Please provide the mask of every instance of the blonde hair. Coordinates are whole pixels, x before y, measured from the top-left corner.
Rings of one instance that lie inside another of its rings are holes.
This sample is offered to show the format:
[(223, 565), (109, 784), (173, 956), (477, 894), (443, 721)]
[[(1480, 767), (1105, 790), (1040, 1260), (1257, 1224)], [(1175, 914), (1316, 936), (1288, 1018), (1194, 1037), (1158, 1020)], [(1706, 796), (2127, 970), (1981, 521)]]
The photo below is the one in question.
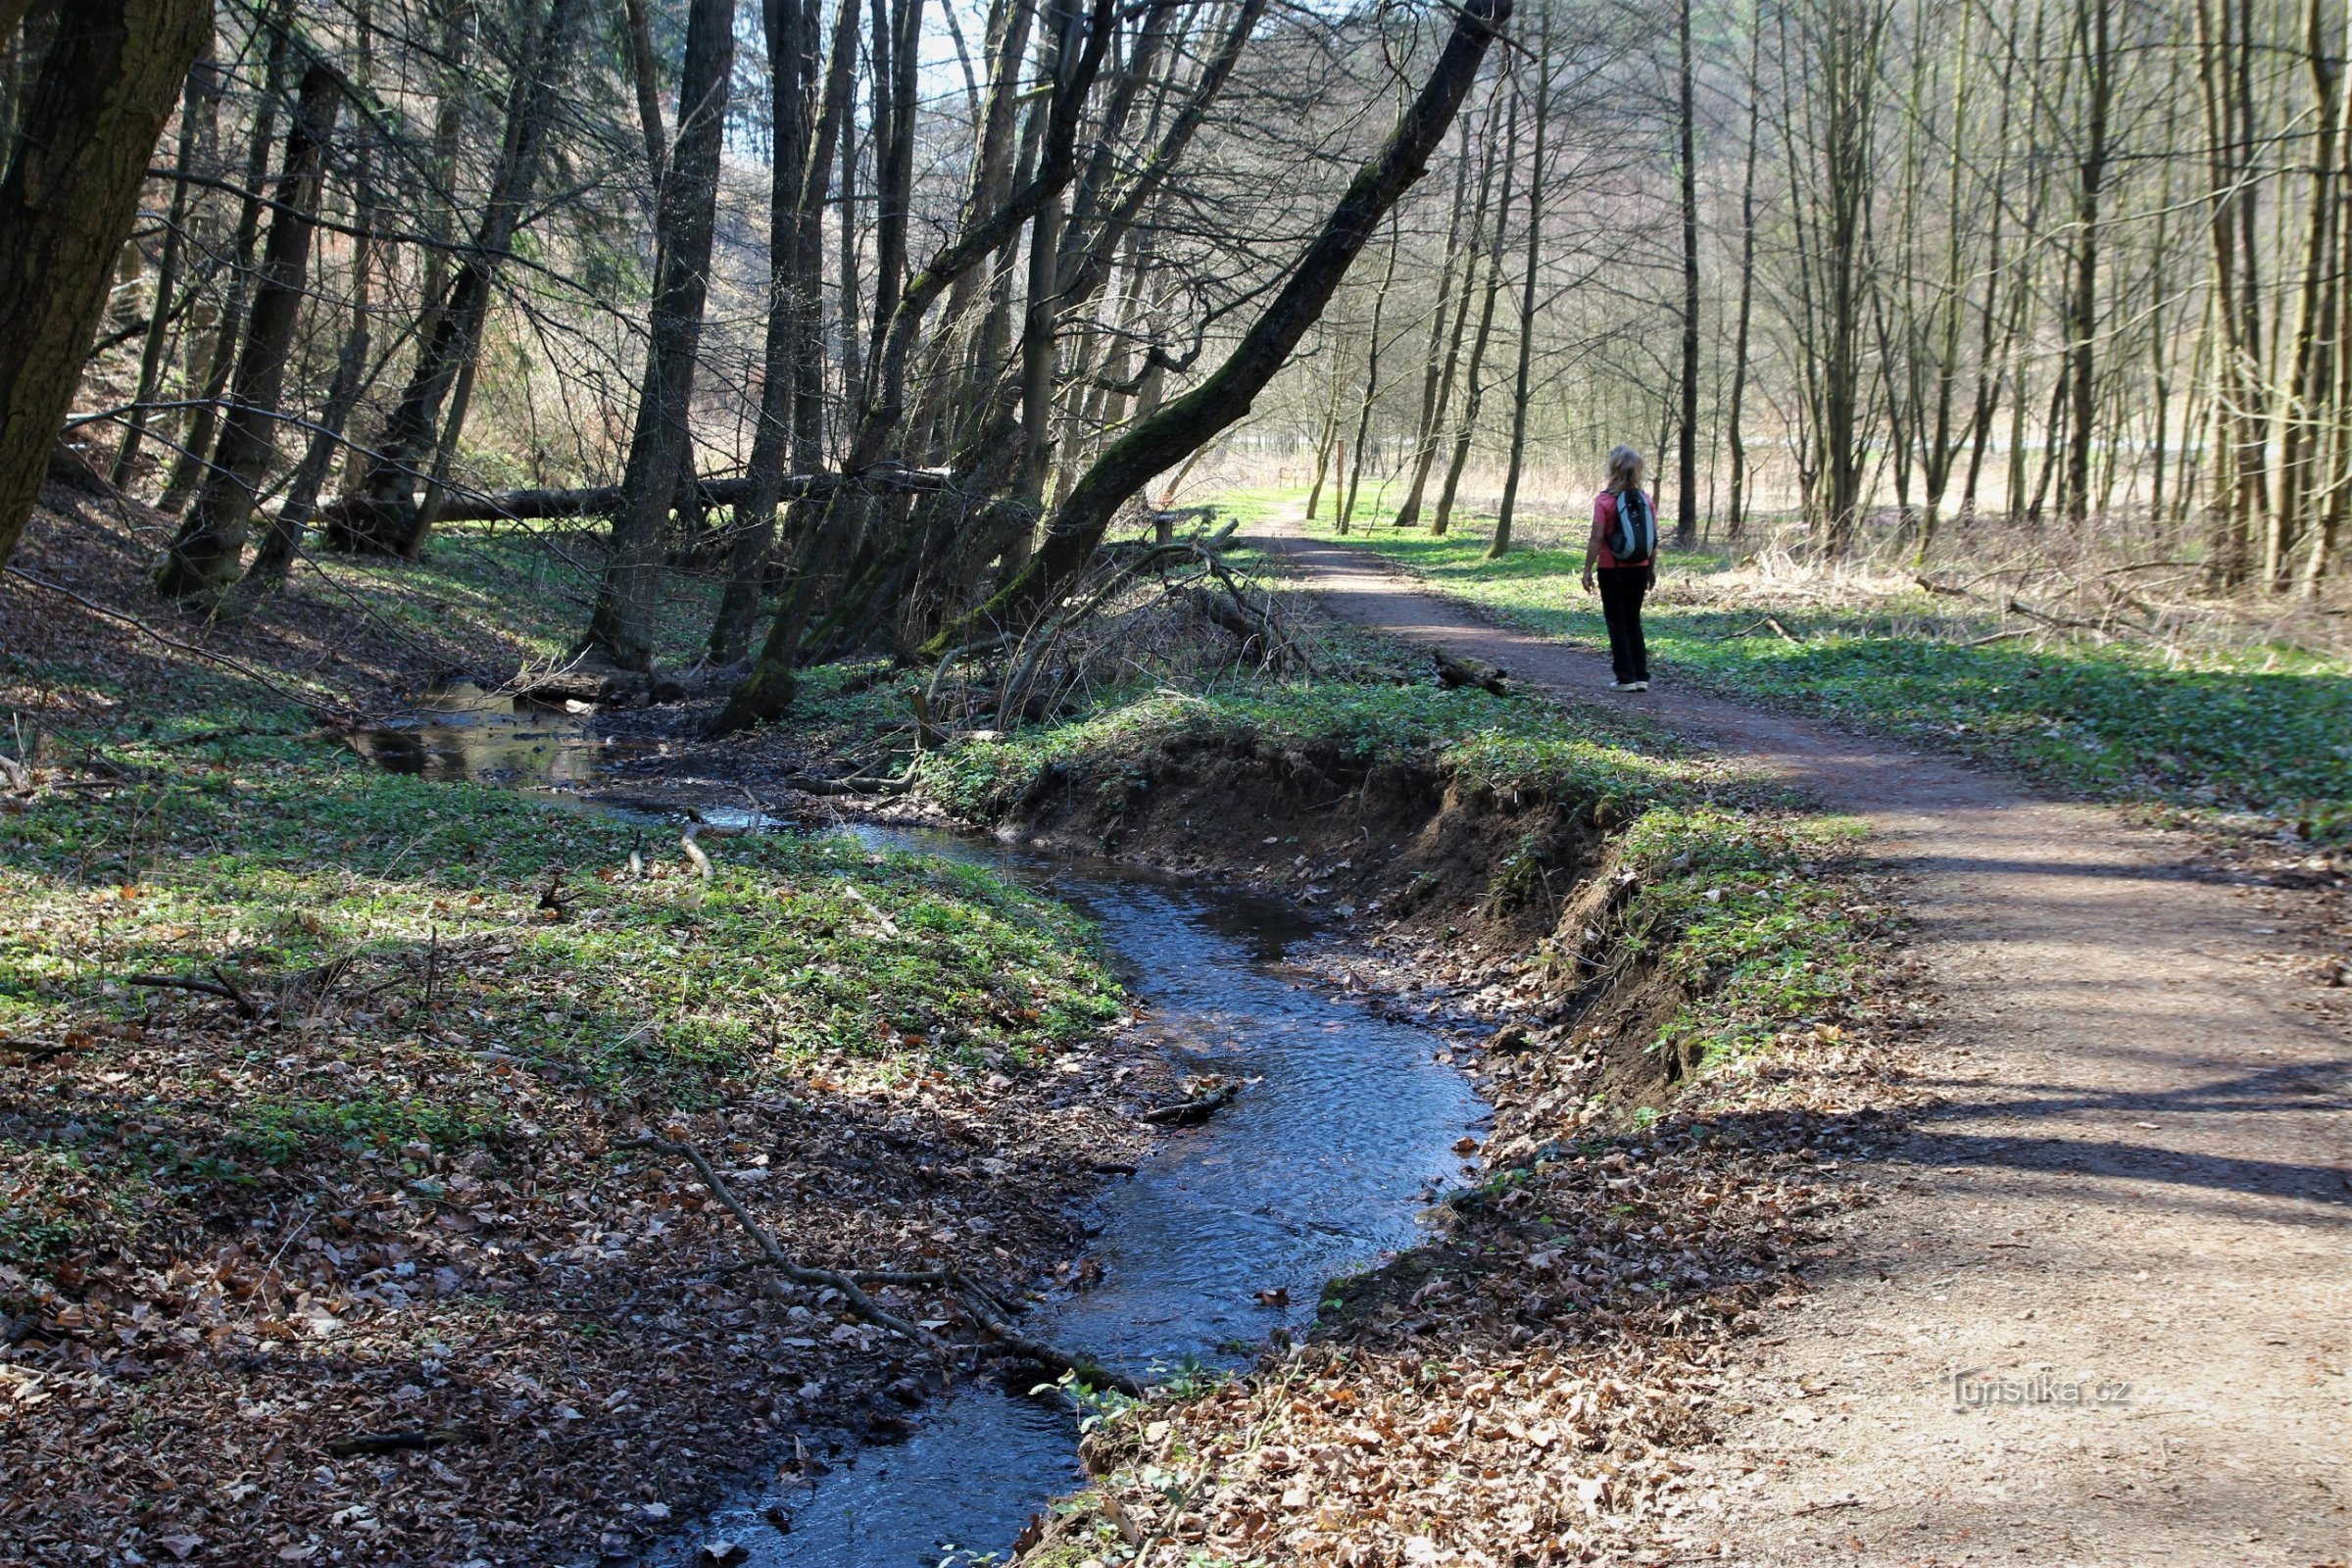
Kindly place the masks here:
[(1640, 453), (1629, 445), (1618, 445), (1607, 455), (1608, 489), (1617, 492), (1640, 487), (1645, 462)]

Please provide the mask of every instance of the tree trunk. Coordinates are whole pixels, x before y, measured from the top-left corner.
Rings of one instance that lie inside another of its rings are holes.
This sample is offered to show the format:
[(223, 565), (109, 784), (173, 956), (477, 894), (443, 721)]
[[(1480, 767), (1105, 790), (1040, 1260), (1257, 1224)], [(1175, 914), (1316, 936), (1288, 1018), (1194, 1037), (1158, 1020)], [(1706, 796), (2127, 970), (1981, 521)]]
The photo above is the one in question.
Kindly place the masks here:
[(1683, 299), (1680, 425), (1678, 433), (1678, 510), (1674, 543), (1679, 549), (1692, 549), (1697, 542), (1697, 449), (1700, 360), (1698, 217), (1695, 166), (1694, 92), (1691, 0), (1681, 0), (1679, 11), (1679, 105), (1678, 118), (1682, 229)]
[(10, 323), (0, 334), (0, 565), (10, 558), (34, 503), (105, 303), (107, 279), (134, 220), (139, 191), (154, 149), (195, 59), (212, 35), (210, 0), (79, 0), (74, 22), (46, 51), (27, 102), (26, 123), (44, 127), (44, 136), (21, 142), (0, 182), (0, 322)]
[(160, 570), (156, 584), (162, 597), (188, 605), (214, 603), (238, 576), (255, 496), (272, 459), (284, 378), (303, 296), (326, 156), (342, 90), (337, 74), (324, 65), (313, 65), (302, 79), (296, 113), (288, 132), (270, 227), (231, 395), (213, 466)]
[(569, 36), (581, 0), (546, 0), (546, 11), (508, 96), (504, 136), (482, 217), (444, 298), (428, 303), (430, 318), (407, 386), (380, 435), (357, 495), (344, 498), (329, 517), (328, 543), (346, 551), (394, 553), (412, 559), (422, 553), (428, 535), (416, 498), (417, 483), (432, 453), (455, 433), (444, 429), (441, 410), (477, 351), (498, 274), (536, 186), (555, 111), (558, 81), (568, 61)]
[(1337, 533), (1347, 535), (1352, 520), (1369, 440), (1370, 425), (1379, 390), (1382, 328), (1387, 300), (1394, 283), (1401, 243), (1400, 226), (1393, 226), (1391, 250), (1375, 299), (1367, 341), (1365, 382), (1359, 404), (1351, 461), (1346, 465), (1347, 480), (1337, 517)]
[[(1471, 138), (1465, 122), (1436, 304), (1432, 313), (1430, 337), (1425, 359), (1422, 395), (1411, 459), (1413, 474), (1394, 525), (1400, 529), (1417, 524), (1436, 449), (1437, 424), (1442, 416), (1443, 394), (1449, 391), (1466, 320), (1467, 283), (1462, 290), (1463, 309), (1452, 310), (1454, 320), (1449, 337), (1446, 318), (1452, 304), (1453, 271), (1467, 250), (1475, 248), (1475, 234), (1483, 224), (1483, 209), (1488, 192), (1483, 182), (1479, 197), (1479, 213), (1470, 220), (1472, 240), (1465, 247), (1463, 233), (1468, 175), (1472, 158)], [(1486, 176), (1491, 179), (1493, 165), (1491, 156), (1485, 163)]]
[[(856, 58), (855, 25), (836, 30), (820, 102), (812, 111), (808, 90), (816, 65), (816, 0), (763, 0), (777, 120), (770, 205), (770, 301), (760, 421), (749, 464), (750, 497), (736, 512), (730, 575), (708, 646), (712, 662), (731, 664), (745, 657), (772, 542), (774, 520), (787, 464), (803, 472), (813, 471), (822, 462), (822, 214), (834, 148), (848, 115)], [(842, 16), (855, 19), (856, 6), (843, 6)]]
[(152, 312), (143, 344), (139, 374), (123, 437), (111, 471), (111, 483), (119, 490), (129, 485), (147, 423), (148, 406), (157, 396), (173, 311), (172, 298), (178, 284), (180, 253), (191, 206), (188, 176), (193, 170), (198, 124), (215, 112), (220, 92), (220, 69), (216, 62), (200, 61), (188, 74), (182, 106), (173, 189), (159, 260)]
[[(907, 285), (894, 311), (867, 377), (870, 389), (843, 465), (854, 475), (870, 470), (889, 454), (905, 414), (907, 376), (916, 334), (925, 317), (963, 271), (997, 256), (1047, 201), (1064, 189), (1075, 172), (1075, 142), (1085, 105), (1115, 28), (1116, 0), (1093, 0), (1076, 65), (1063, 79), (1039, 139), (1035, 172), (1005, 202), (986, 215), (975, 215)], [(770, 719), (788, 707), (797, 681), (797, 664), (819, 586), (833, 568), (836, 557), (858, 530), (866, 512), (865, 497), (853, 486), (835, 492), (820, 522), (808, 534), (795, 562), (787, 597), (751, 670), (712, 724), (720, 732)]]
[(263, 83), (249, 136), (238, 220), (230, 250), (229, 286), (205, 356), (208, 363), (201, 390), (156, 510), (172, 515), (178, 514), (202, 484), (216, 439), (221, 405), (236, 365), (241, 332), (246, 323), (256, 248), (260, 240), (264, 207), (262, 192), (267, 181), (287, 49), (286, 16), (289, 0), (280, 0), (258, 24), (268, 36)]
[(2068, 325), (2071, 408), (2064, 511), (2068, 522), (2079, 531), (2087, 519), (2090, 502), (2095, 405), (2094, 355), (2099, 322), (2097, 299), (2101, 198), (2109, 152), (2108, 133), (2115, 63), (2113, 28), (2114, 0), (2077, 0), (2075, 38), (2087, 70), (2076, 218), (2078, 233)]
[(661, 206), (662, 267), (653, 301), (647, 362), (629, 456), (598, 597), (582, 644), (625, 670), (651, 668), (664, 531), (691, 445), (691, 404), (708, 288), (721, 150), (733, 61), (734, 0), (693, 0), (681, 74), (680, 109), (673, 160), (662, 182)]
[[(1378, 155), (1364, 166), (1279, 291), (1218, 368), (1193, 388), (1136, 423), (1102, 455), (1056, 508), (1038, 551), (1022, 573), (985, 604), (941, 631), (924, 650), (934, 658), (964, 645), (988, 627), (1025, 625), (1061, 596), (1092, 559), (1115, 511), (1149, 482), (1248, 414), (1256, 395), (1285, 365), (1389, 210), (1423, 171), (1457, 111), (1511, 6), (1511, 0), (1466, 0), (1454, 10), (1454, 26), (1428, 78)], [(738, 692), (719, 723), (732, 728), (769, 716), (754, 693)]]
[(1762, 100), (1760, 70), (1762, 27), (1759, 8), (1751, 7), (1750, 48), (1746, 77), (1748, 104), (1745, 158), (1741, 188), (1740, 279), (1733, 352), (1733, 374), (1726, 416), (1726, 436), (1730, 465), (1726, 534), (1735, 541), (1743, 536), (1747, 513), (1747, 456), (1742, 430), (1744, 395), (1748, 376), (1757, 232), (1755, 200)]
[(1508, 151), (1502, 162), (1502, 181), (1494, 216), (1494, 236), (1485, 253), (1486, 273), (1480, 318), (1465, 372), (1466, 398), (1462, 418), (1456, 432), (1446, 475), (1431, 524), (1432, 537), (1446, 536), (1477, 429), (1485, 392), (1483, 373), (1503, 277), (1503, 266), (1507, 243), (1507, 223), (1512, 201), (1518, 128), (1518, 94), (1511, 94), (1502, 144)]
[(1522, 477), (1527, 427), (1532, 398), (1531, 378), (1541, 255), (1542, 220), (1546, 173), (1545, 163), (1551, 85), (1551, 0), (1541, 0), (1543, 15), (1536, 64), (1534, 143), (1528, 194), (1526, 249), (1518, 321), (1517, 365), (1515, 370), (1512, 430), (1506, 477), (1498, 508), (1494, 531), (1487, 554), (1489, 559), (1502, 559), (1509, 550), (1517, 497)]

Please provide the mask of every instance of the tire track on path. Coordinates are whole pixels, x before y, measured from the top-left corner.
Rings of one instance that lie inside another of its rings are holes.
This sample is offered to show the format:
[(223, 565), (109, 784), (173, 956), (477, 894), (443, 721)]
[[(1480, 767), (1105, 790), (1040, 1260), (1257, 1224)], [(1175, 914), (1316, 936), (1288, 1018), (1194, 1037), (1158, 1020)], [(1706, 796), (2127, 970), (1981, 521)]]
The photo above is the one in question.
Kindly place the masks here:
[(1375, 558), (1300, 532), (1294, 520), (1266, 525), (1259, 536), (1340, 618), (1406, 641), (1489, 660), (1531, 685), (1585, 701), (1623, 702), (1719, 752), (1782, 775), (1831, 809), (1863, 817), (1884, 865), (1904, 875), (1915, 944), (1938, 1003), (1933, 1033), (1917, 1046), (1925, 1086), (1941, 1096), (1894, 1148), (1847, 1167), (1884, 1195), (1853, 1216), (1782, 1326), (1741, 1351), (1747, 1412), (1692, 1463), (1716, 1505), (1684, 1521), (1699, 1558), (1761, 1563), (2316, 1565), (2352, 1558), (2352, 1049), (2316, 991), (2255, 961), (2281, 942), (2248, 899), (2182, 870), (2180, 840), (2131, 825), (2110, 808), (2039, 799), (1989, 773), (1886, 742), (1675, 688), (1671, 676), (1644, 695), (1612, 694), (1605, 654), (1498, 627)]

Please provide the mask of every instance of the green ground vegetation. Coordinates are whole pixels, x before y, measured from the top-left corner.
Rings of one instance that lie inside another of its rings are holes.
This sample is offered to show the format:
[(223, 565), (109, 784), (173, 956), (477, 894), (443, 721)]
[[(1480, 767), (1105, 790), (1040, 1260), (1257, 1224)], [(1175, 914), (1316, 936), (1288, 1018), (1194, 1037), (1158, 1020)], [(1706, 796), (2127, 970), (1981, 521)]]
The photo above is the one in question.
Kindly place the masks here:
[[(564, 808), (490, 787), (389, 775), (319, 740), (245, 736), (180, 744), (257, 716), (200, 708), (156, 719), (138, 739), (46, 736), (63, 776), (0, 826), (0, 1035), (22, 1053), (101, 1050), (123, 1056), (123, 1094), (63, 1125), (27, 1102), (0, 1114), (0, 1168), (75, 1170), (73, 1182), (23, 1184), (0, 1217), (0, 1263), (64, 1246), (87, 1183), (245, 1184), (291, 1162), (450, 1148), (517, 1134), (510, 1077), (517, 1068), (589, 1083), (651, 1118), (773, 1094), (815, 1076), (840, 1084), (932, 1070), (964, 1075), (1047, 1056), (1116, 1015), (1122, 995), (1087, 924), (1065, 909), (966, 865), (791, 834), (698, 839), (711, 866), (706, 877), (682, 849), (676, 825)], [(191, 1008), (221, 1012), (229, 1001), (132, 984), (130, 976), (167, 976), (236, 991), (270, 1027), (238, 1031), (226, 1053), (166, 1044)]]
[[(2352, 836), (2352, 664), (2276, 645), (2191, 652), (2048, 635), (1977, 644), (1999, 629), (1991, 612), (1974, 613), (1927, 591), (1858, 607), (1797, 603), (1678, 605), (1671, 587), (1676, 575), (1722, 570), (1723, 556), (1667, 557), (1667, 590), (1644, 616), (1656, 672), (1727, 695), (1816, 713), (1995, 760), (2044, 784), (2100, 798), (2205, 810), (2243, 810), (2281, 820), (2316, 838)], [(1473, 518), (1444, 537), (1378, 526), (1354, 528), (1349, 539), (1530, 632), (1606, 646), (1597, 601), (1581, 591), (1582, 548), (1516, 548), (1500, 560), (1486, 559), (1491, 523)], [(1249, 505), (1262, 508), (1280, 497), (1251, 491)]]

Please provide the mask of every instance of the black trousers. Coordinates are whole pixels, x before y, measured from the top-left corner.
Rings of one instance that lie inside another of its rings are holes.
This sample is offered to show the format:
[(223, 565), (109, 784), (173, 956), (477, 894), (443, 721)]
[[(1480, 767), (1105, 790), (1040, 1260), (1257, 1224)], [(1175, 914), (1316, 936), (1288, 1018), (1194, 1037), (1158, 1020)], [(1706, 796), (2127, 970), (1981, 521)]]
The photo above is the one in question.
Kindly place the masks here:
[(1611, 659), (1616, 681), (1623, 683), (1649, 680), (1646, 649), (1641, 622), (1641, 609), (1655, 568), (1646, 565), (1597, 568), (1595, 574), (1610, 644)]

